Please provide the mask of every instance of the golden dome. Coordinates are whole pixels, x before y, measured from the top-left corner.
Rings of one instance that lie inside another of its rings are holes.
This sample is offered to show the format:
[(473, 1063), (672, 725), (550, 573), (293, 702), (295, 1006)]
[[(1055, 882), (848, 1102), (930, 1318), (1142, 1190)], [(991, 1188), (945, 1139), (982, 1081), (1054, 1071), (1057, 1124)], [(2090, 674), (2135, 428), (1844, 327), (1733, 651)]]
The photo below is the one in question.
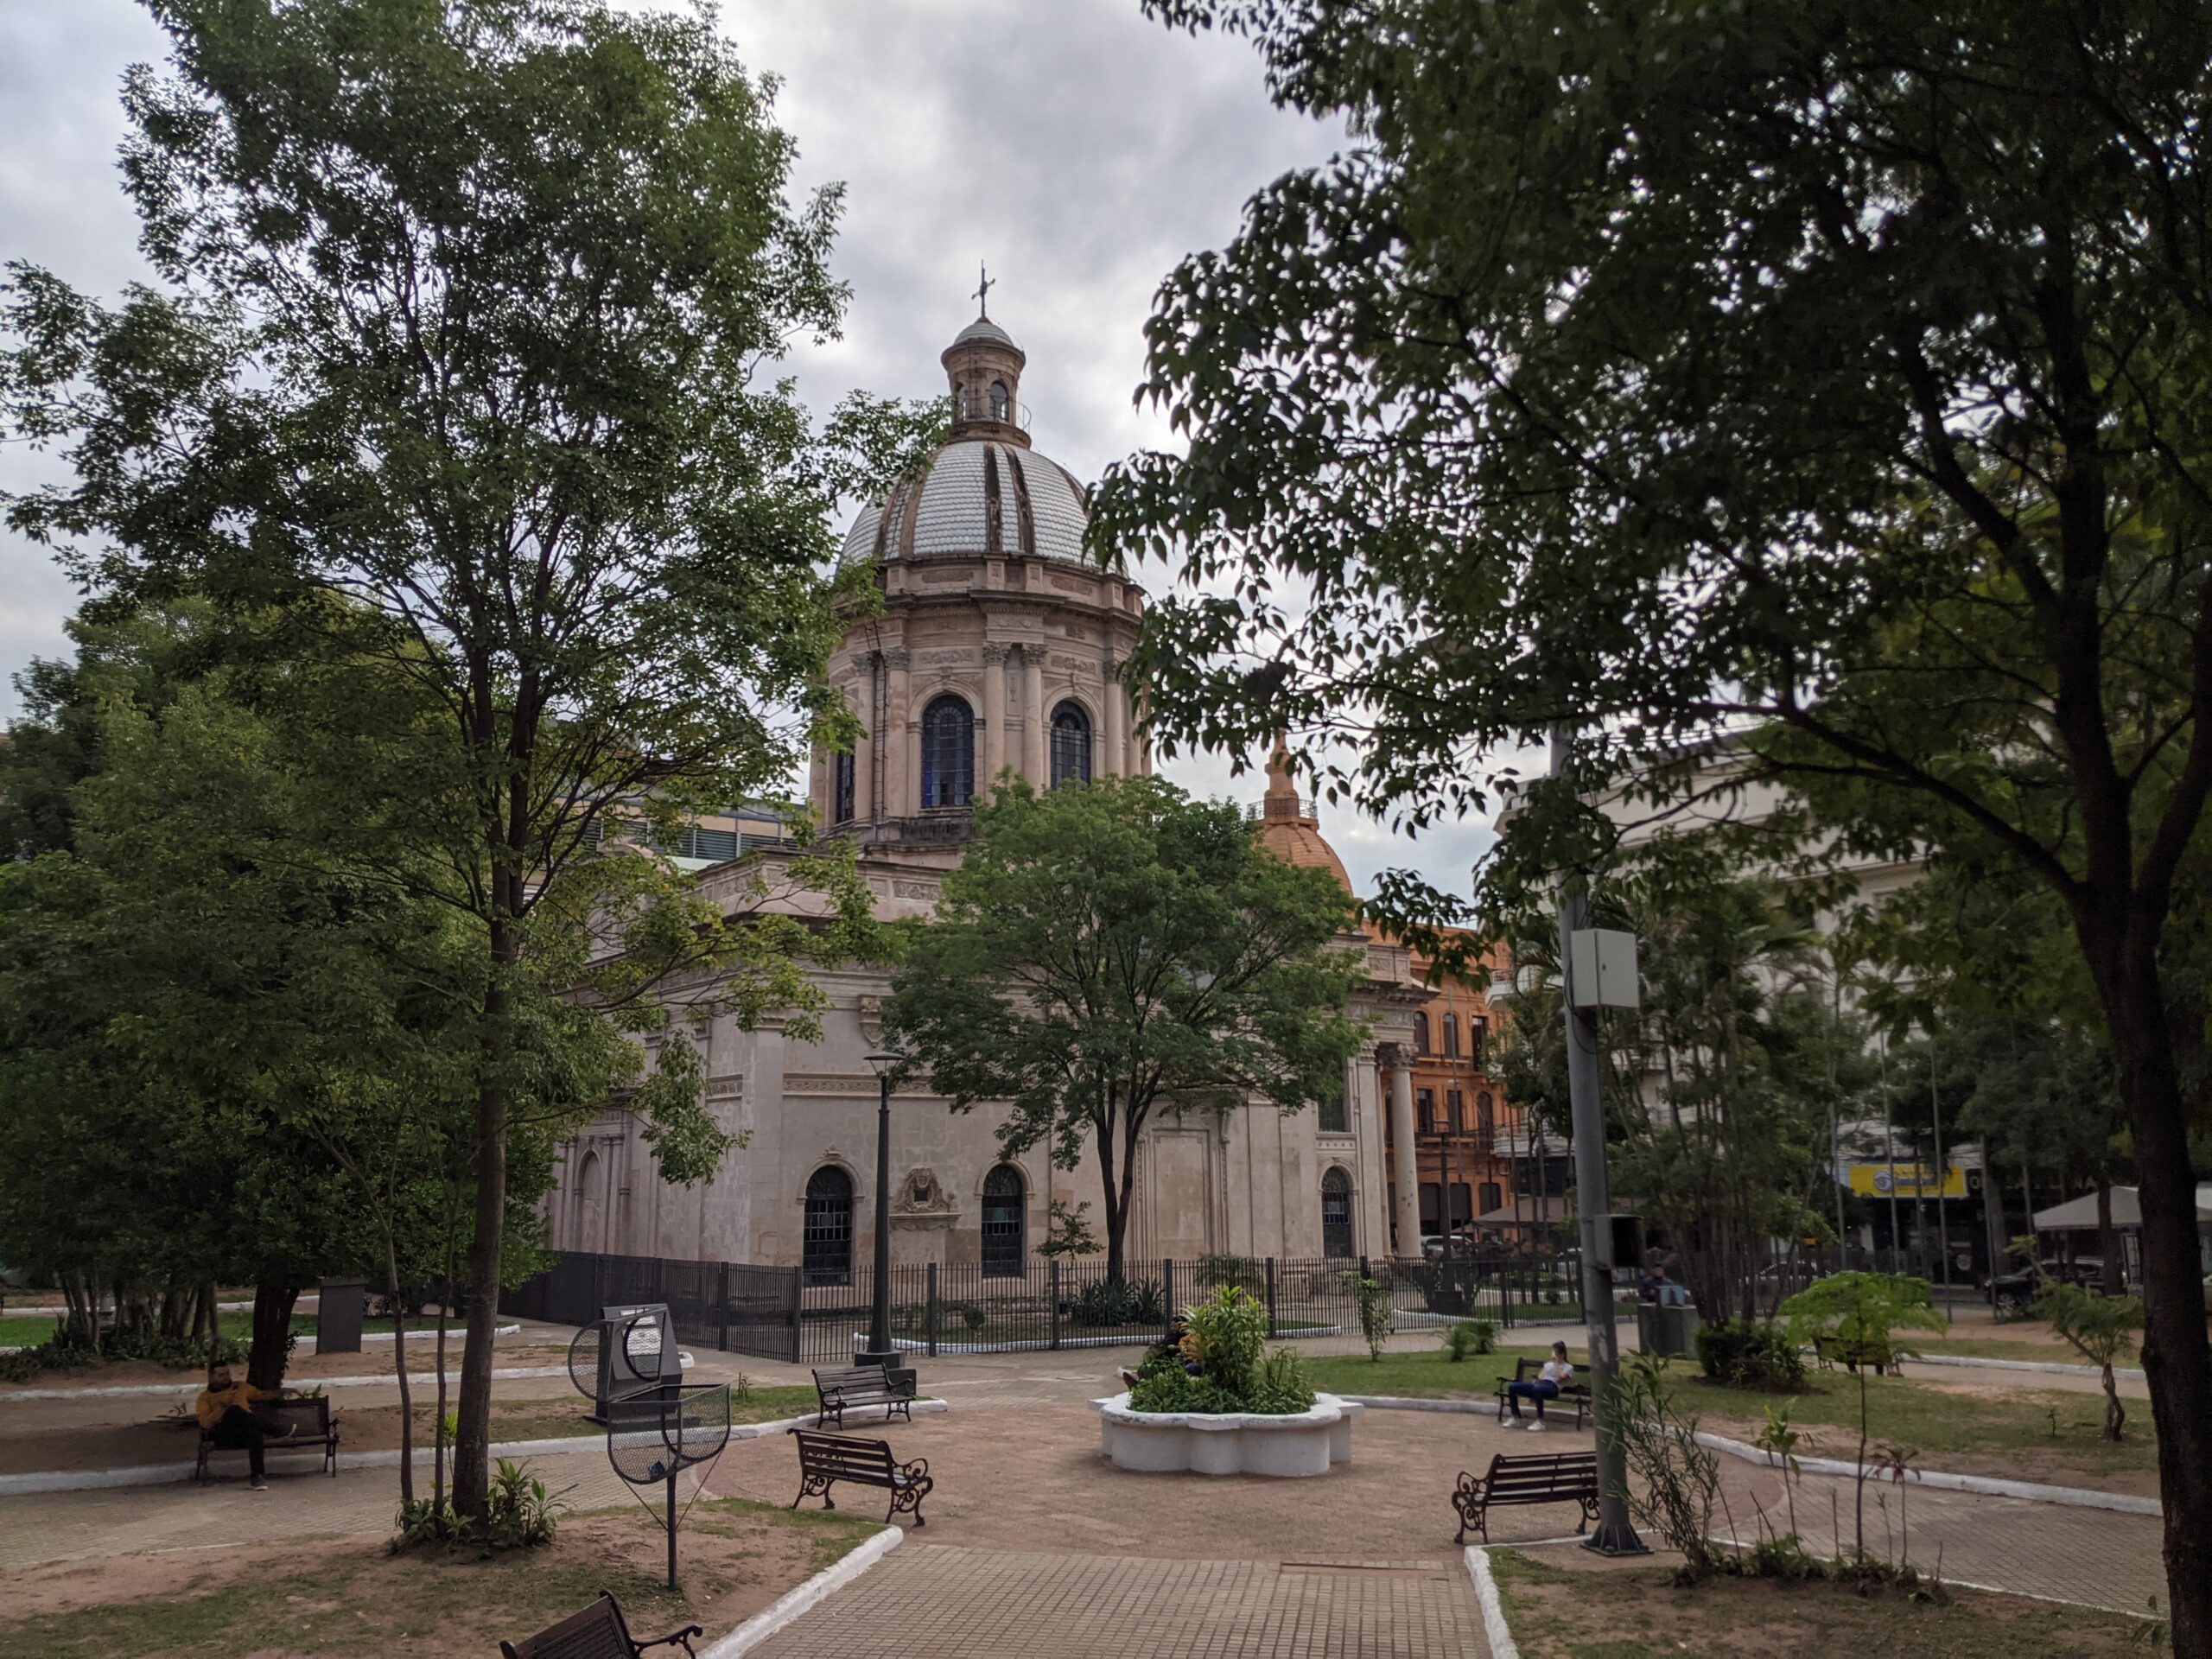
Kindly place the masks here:
[(1289, 771), (1285, 746), (1278, 741), (1267, 768), (1268, 785), (1261, 809), (1260, 841), (1268, 852), (1294, 867), (1326, 868), (1349, 895), (1353, 890), (1347, 872), (1332, 848), (1319, 832), (1311, 800), (1301, 800)]

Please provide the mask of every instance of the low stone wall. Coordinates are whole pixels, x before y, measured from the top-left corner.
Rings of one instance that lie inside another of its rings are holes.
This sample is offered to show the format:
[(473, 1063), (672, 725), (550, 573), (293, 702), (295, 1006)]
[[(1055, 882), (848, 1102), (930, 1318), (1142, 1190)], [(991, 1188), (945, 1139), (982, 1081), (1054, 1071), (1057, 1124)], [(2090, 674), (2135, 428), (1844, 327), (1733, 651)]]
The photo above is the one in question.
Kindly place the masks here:
[(1128, 1392), (1093, 1402), (1102, 1418), (1102, 1451), (1118, 1468), (1147, 1472), (1188, 1471), (1212, 1475), (1249, 1474), (1286, 1478), (1325, 1475), (1333, 1464), (1350, 1461), (1352, 1425), (1363, 1407), (1327, 1394), (1318, 1394), (1313, 1409), (1297, 1414), (1141, 1413), (1130, 1410)]

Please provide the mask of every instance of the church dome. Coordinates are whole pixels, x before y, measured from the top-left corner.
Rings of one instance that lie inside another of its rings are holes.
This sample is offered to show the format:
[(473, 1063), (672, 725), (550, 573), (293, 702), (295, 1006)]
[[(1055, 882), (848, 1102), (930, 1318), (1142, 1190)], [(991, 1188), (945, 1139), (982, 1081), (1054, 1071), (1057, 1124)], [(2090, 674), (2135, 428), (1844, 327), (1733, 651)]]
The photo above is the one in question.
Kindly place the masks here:
[(1319, 830), (1313, 801), (1300, 798), (1291, 774), (1284, 746), (1278, 743), (1270, 759), (1267, 772), (1268, 785), (1260, 810), (1259, 838), (1264, 849), (1291, 866), (1326, 869), (1348, 894), (1353, 893), (1351, 880), (1339, 857)]
[(861, 512), (846, 534), (841, 563), (1014, 556), (1080, 562), (1088, 518), (1086, 493), (1068, 471), (1032, 448), (1018, 392), (1026, 356), (1005, 329), (981, 315), (958, 334), (941, 358), (950, 384), (953, 413), (949, 436), (918, 477), (903, 481)]

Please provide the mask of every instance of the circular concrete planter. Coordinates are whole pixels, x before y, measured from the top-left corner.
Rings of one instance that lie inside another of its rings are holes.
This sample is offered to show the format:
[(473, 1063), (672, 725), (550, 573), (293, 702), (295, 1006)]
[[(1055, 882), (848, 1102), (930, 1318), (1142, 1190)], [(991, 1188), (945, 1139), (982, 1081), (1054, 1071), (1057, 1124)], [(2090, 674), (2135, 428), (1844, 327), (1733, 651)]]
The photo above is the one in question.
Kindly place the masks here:
[(1141, 1413), (1128, 1409), (1128, 1393), (1093, 1402), (1102, 1418), (1102, 1451), (1118, 1468), (1147, 1472), (1188, 1471), (1212, 1475), (1247, 1474), (1285, 1478), (1325, 1475), (1332, 1464), (1350, 1461), (1352, 1423), (1363, 1407), (1327, 1394), (1318, 1394), (1313, 1408), (1297, 1414)]

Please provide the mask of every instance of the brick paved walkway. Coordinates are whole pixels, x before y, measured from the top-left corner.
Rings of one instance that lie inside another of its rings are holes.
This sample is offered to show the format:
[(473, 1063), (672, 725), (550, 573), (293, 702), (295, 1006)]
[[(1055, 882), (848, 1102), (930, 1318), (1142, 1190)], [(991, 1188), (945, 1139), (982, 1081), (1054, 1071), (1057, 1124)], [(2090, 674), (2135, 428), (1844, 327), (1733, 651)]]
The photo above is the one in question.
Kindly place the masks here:
[(758, 1659), (912, 1659), (913, 1655), (956, 1655), (969, 1659), (1483, 1659), (1490, 1652), (1465, 1570), (1456, 1559), (1369, 1567), (985, 1551), (909, 1541), (874, 1569), (754, 1650)]

